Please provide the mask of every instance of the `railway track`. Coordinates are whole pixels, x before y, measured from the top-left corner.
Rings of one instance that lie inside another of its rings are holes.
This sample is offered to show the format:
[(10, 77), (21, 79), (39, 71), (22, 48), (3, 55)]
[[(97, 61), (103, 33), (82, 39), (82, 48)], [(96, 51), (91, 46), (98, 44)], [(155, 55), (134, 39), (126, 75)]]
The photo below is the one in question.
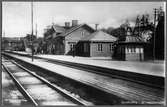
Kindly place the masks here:
[[(149, 101), (153, 101), (154, 103), (158, 103), (159, 101), (163, 101), (163, 96), (161, 92), (162, 92), (161, 88), (159, 93), (159, 89), (155, 89), (150, 87), (144, 86), (140, 84), (137, 84), (131, 81), (132, 82), (127, 82), (123, 80), (123, 82), (121, 79), (117, 79), (113, 78), (113, 81), (110, 82), (110, 87), (108, 90), (107, 87), (103, 87), (103, 91), (104, 89), (109, 92), (113, 91), (111, 92), (116, 93), (120, 93), (115, 95), (117, 95), (126, 99), (130, 99), (128, 100), (138, 104), (140, 101), (140, 105), (141, 104), (143, 100), (145, 105), (145, 102)], [(91, 84), (91, 80), (86, 82), (88, 82), (88, 84)], [(95, 87), (93, 88), (100, 88), (93, 85), (93, 84), (91, 85)], [(98, 81), (96, 82), (99, 84), (104, 84), (102, 83), (98, 83)], [(48, 60), (44, 60), (44, 61), (48, 61), (49, 62)], [(122, 82), (122, 84), (118, 83), (121, 82)], [(116, 81), (117, 83), (113, 82)], [(53, 64), (53, 61), (52, 62)], [(129, 91), (130, 90), (132, 91)], [(157, 94), (158, 93), (160, 94)]]
[[(156, 88), (161, 89), (165, 90), (164, 89), (164, 85), (165, 83), (164, 84), (165, 79), (163, 77), (159, 77), (151, 75), (140, 74), (131, 72), (130, 73), (127, 71), (119, 73), (121, 72), (118, 70), (112, 69), (112, 73), (111, 70), (111, 69), (99, 67), (91, 65), (79, 64), (79, 63), (63, 61), (54, 59), (44, 58), (36, 56), (33, 57), (36, 59), (43, 59), (45, 61), (53, 63), (60, 65), (66, 66), (72, 68), (80, 70), (85, 70), (83, 71), (91, 72), (102, 75), (114, 78), (118, 78), (123, 80), (137, 83), (143, 85)], [(31, 55), (27, 54), (14, 53), (10, 52), (8, 53), (10, 53), (23, 56), (26, 57), (32, 58), (31, 57)]]
[(69, 93), (63, 89), (55, 85), (54, 85), (42, 77), (34, 73), (22, 66), (18, 64), (14, 61), (10, 60), (5, 60), (7, 61), (3, 61), (2, 65), (6, 72), (8, 73), (15, 83), (19, 90), (29, 102), (36, 106), (41, 105), (46, 105), (50, 104), (57, 105), (91, 105), (73, 96)]
[(20, 91), (19, 89), (16, 85), (13, 80), (10, 76), (5, 70), (3, 66), (1, 66), (2, 70), (2, 104), (3, 106), (8, 105), (18, 105), (16, 106), (23, 105), (32, 105), (32, 102), (31, 102), (23, 96), (23, 95)]
[[(136, 76), (134, 76), (132, 79), (131, 76), (128, 74), (126, 74), (126, 71), (124, 72), (125, 74), (118, 73), (120, 71), (114, 70), (112, 70), (112, 71), (116, 72), (114, 73), (109, 72), (111, 71), (111, 69), (104, 68), (92, 66), (81, 64), (77, 64), (63, 61), (59, 60), (52, 59), (42, 58), (40, 59), (43, 59), (48, 62), (61, 65), (76, 69), (83, 70), (85, 71), (94, 73), (110, 77), (115, 78), (121, 79), (127, 81), (133, 82), (143, 85), (157, 88), (162, 89), (164, 89), (164, 80), (162, 78), (152, 77), (152, 81), (153, 80), (157, 79), (155, 80), (159, 81), (159, 84), (156, 83), (155, 85), (155, 82), (149, 83), (151, 82), (143, 81), (144, 80), (146, 79), (144, 78), (139, 80), (136, 78), (140, 77), (145, 76), (144, 74), (140, 74)], [(135, 73), (132, 73), (132, 75), (136, 75)], [(41, 58), (39, 57), (38, 57), (39, 59)], [(129, 78), (127, 77), (128, 75), (129, 77)]]

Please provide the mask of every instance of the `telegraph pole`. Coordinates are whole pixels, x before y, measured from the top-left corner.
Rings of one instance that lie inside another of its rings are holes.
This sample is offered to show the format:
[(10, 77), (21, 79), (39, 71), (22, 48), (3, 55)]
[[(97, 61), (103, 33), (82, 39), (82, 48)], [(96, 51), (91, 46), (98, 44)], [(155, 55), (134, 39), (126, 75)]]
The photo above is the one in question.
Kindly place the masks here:
[(33, 50), (33, 0), (31, 2), (31, 21), (32, 29), (31, 40), (31, 44), (32, 56), (32, 61), (33, 63), (33, 58), (34, 60), (33, 55), (34, 53), (33, 52), (34, 48)]
[(37, 39), (37, 23), (36, 25), (36, 35), (35, 33)]
[[(4, 51), (5, 49), (5, 43), (6, 45), (5, 40), (5, 30), (3, 33), (3, 39), (2, 39), (4, 46), (3, 44), (4, 47)], [(2, 48), (1, 47), (1, 49), (2, 49)]]
[(5, 30), (3, 33), (3, 37), (5, 38)]
[(153, 60), (155, 60), (155, 39), (156, 33), (155, 35), (156, 31), (156, 20), (157, 16), (156, 18), (157, 12), (158, 9), (154, 8), (154, 36), (153, 49)]

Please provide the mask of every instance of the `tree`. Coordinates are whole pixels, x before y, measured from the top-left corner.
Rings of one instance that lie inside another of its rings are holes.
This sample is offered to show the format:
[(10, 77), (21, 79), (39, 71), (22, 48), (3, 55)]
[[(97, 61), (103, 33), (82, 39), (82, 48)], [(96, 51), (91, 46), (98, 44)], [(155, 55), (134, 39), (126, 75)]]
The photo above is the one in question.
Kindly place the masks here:
[(111, 34), (111, 32), (115, 29), (112, 27), (108, 27), (107, 29), (107, 33)]
[(36, 39), (36, 36), (34, 34), (32, 38), (31, 34), (27, 34), (25, 38), (29, 41), (31, 41)]
[(110, 32), (110, 34), (118, 38), (118, 41), (124, 41), (126, 37), (127, 29), (130, 28), (131, 28), (130, 25), (129, 21), (127, 20), (126, 19), (125, 23), (121, 24), (120, 27), (116, 28), (117, 29), (112, 29)]
[(158, 15), (158, 24), (156, 28), (155, 37), (155, 57), (158, 59), (164, 59), (164, 40), (165, 42), (164, 38), (165, 40), (164, 35), (164, 16), (165, 18), (164, 13), (161, 9)]
[(125, 29), (126, 31), (129, 26), (130, 28), (130, 24), (128, 20), (126, 20), (125, 23), (121, 24), (120, 27)]

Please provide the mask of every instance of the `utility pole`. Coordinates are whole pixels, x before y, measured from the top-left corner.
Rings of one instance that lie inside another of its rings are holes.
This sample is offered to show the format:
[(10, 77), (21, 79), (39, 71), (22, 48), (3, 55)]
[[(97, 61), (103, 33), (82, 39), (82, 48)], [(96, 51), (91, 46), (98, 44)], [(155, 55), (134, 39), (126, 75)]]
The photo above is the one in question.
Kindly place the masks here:
[(33, 63), (33, 58), (34, 60), (33, 55), (34, 53), (33, 52), (34, 48), (33, 50), (33, 0), (31, 2), (31, 21), (32, 29), (31, 40), (31, 44), (32, 56), (32, 61)]
[(54, 25), (54, 18), (52, 16), (52, 25)]
[[(3, 33), (3, 38), (2, 38), (4, 49), (5, 51), (5, 43), (6, 45), (5, 40), (5, 30)], [(1, 47), (1, 49), (2, 49), (2, 48)]]
[(156, 18), (157, 12), (158, 9), (154, 8), (154, 36), (153, 49), (153, 60), (155, 60), (155, 39), (156, 33), (155, 35), (156, 29), (156, 20), (157, 16)]
[(36, 25), (36, 35), (35, 33), (37, 39), (37, 23)]
[(5, 38), (5, 30), (3, 33), (3, 37)]

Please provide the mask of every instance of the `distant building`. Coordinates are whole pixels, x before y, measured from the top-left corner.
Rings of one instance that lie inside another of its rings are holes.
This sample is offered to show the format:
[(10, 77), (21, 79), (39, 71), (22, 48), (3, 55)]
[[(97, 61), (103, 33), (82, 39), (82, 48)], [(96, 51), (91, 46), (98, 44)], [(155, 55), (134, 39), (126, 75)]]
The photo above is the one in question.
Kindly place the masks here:
[(44, 39), (46, 47), (46, 49), (44, 53), (52, 54), (56, 54), (56, 48), (55, 47), (57, 42), (60, 42), (55, 40), (57, 39), (54, 38), (58, 37), (56, 36), (64, 32), (68, 29), (69, 29), (69, 23), (67, 22), (65, 22), (65, 26), (53, 25), (49, 27), (51, 28), (46, 29), (44, 35)]
[(78, 44), (78, 46), (76, 46), (76, 54), (80, 56), (95, 57), (112, 57), (113, 53), (114, 46), (114, 42), (118, 41), (117, 40), (117, 38), (102, 31), (97, 31), (93, 33), (86, 37), (82, 38)]
[(148, 43), (144, 41), (144, 39), (138, 36), (126, 36), (126, 40), (124, 41), (119, 41), (117, 44), (117, 46), (115, 50), (115, 56), (117, 59), (129, 61), (141, 61), (145, 60), (145, 48), (144, 48)]
[(24, 49), (24, 47), (23, 38), (17, 37), (12, 38), (8, 37), (3, 37), (2, 40), (2, 50), (6, 50), (17, 51), (23, 51)]
[[(29, 35), (28, 33), (26, 37), (25, 36), (23, 40), (24, 42), (25, 51), (29, 53), (33, 52), (32, 51), (32, 47), (34, 51), (34, 54), (39, 53), (41, 53), (42, 49), (42, 46), (43, 38), (38, 37), (40, 38), (38, 38), (34, 35), (32, 39), (30, 33)], [(33, 48), (32, 45), (32, 41), (33, 39)]]
[(32, 38), (31, 34), (27, 34), (23, 39), (25, 50), (23, 50), (29, 53), (33, 52), (32, 51), (32, 40), (35, 40), (36, 38), (36, 36), (34, 34)]

